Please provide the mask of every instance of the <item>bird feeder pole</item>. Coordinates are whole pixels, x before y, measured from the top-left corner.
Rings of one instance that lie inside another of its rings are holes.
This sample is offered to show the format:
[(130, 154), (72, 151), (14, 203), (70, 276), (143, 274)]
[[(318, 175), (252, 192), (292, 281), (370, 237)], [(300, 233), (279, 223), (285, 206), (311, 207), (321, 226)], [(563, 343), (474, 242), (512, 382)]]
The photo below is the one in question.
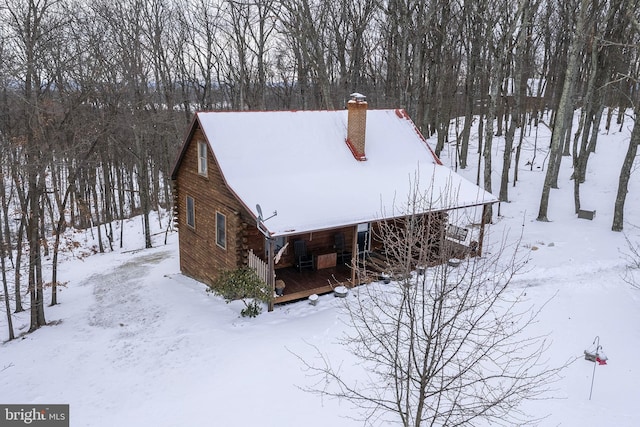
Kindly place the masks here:
[(585, 356), (585, 360), (589, 361), (594, 363), (589, 398), (591, 401), (593, 387), (595, 376), (595, 369), (597, 364), (606, 364), (607, 357), (602, 350), (599, 340), (599, 336), (596, 336), (590, 348), (584, 351)]
[(597, 363), (594, 362), (593, 365), (592, 379), (591, 384), (590, 391), (589, 400), (591, 400), (593, 387), (595, 376), (595, 371)]

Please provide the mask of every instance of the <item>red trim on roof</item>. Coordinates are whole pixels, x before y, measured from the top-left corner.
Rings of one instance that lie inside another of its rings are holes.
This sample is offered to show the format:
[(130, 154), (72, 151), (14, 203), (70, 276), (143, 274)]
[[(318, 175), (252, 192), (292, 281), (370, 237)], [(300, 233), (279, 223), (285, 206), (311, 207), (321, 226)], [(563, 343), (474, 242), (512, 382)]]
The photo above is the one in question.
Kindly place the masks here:
[(347, 138), (345, 141), (352, 154), (356, 160), (361, 161), (366, 161), (366, 155), (363, 153), (358, 153), (355, 147), (349, 139)]
[(400, 118), (404, 118), (412, 124), (415, 131), (420, 138), (425, 144), (429, 151), (433, 157), (435, 162), (439, 165), (443, 165), (442, 161), (438, 157), (427, 142), (423, 135), (415, 124), (411, 119), (407, 112), (403, 109), (396, 109), (395, 111), (396, 115)]

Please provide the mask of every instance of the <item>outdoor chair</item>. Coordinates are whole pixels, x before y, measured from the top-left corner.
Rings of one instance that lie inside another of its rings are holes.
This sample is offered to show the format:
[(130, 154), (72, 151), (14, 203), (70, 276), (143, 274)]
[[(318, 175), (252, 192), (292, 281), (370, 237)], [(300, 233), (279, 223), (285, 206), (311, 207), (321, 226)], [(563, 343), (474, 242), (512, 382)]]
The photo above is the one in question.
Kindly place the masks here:
[(337, 260), (342, 264), (351, 262), (351, 258), (352, 254), (351, 252), (347, 250), (346, 246), (344, 233), (336, 233), (334, 237), (334, 248), (337, 254)]
[(294, 251), (296, 266), (299, 271), (302, 271), (302, 269), (307, 268), (313, 269), (313, 258), (308, 254), (305, 241), (303, 240), (298, 240), (294, 242)]

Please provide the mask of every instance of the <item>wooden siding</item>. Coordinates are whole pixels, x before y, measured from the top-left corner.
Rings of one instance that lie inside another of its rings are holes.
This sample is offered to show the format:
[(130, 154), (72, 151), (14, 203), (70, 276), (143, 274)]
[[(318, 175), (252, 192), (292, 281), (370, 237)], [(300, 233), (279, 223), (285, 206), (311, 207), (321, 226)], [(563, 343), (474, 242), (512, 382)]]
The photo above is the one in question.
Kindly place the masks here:
[[(207, 157), (207, 176), (198, 175), (198, 140), (205, 140), (201, 129), (196, 129), (186, 148), (175, 177), (174, 187), (175, 201), (175, 213), (179, 230), (180, 264), (181, 271), (186, 275), (210, 285), (211, 285), (221, 270), (234, 269), (246, 262), (246, 242), (244, 237), (249, 215), (224, 182), (219, 166), (209, 149)], [(226, 216), (226, 248), (219, 247), (216, 243), (216, 211)], [(186, 196), (190, 196), (194, 199), (195, 209), (195, 228), (186, 225)]]
[(265, 251), (265, 238), (263, 234), (258, 230), (255, 223), (245, 223), (243, 231), (243, 239), (244, 255), (243, 264), (247, 263), (247, 256), (248, 250), (253, 250), (254, 254), (261, 259), (266, 262)]

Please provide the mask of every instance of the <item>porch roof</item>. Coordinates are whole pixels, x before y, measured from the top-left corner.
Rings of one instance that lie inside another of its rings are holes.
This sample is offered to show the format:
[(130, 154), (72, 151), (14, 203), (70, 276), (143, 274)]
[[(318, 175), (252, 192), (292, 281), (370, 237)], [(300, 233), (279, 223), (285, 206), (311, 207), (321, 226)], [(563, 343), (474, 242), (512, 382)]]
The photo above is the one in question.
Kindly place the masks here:
[(442, 165), (403, 110), (367, 110), (365, 161), (356, 160), (345, 142), (347, 131), (347, 110), (341, 111), (230, 112), (199, 112), (197, 119), (217, 161), (228, 186), (253, 215), (258, 216), (256, 205), (260, 204), (264, 215), (268, 217), (276, 210), (277, 215), (265, 222), (265, 226), (273, 236), (303, 233), (404, 215), (414, 192), (430, 198), (418, 206), (418, 212), (442, 210), (479, 205), (498, 201), (494, 196)]

